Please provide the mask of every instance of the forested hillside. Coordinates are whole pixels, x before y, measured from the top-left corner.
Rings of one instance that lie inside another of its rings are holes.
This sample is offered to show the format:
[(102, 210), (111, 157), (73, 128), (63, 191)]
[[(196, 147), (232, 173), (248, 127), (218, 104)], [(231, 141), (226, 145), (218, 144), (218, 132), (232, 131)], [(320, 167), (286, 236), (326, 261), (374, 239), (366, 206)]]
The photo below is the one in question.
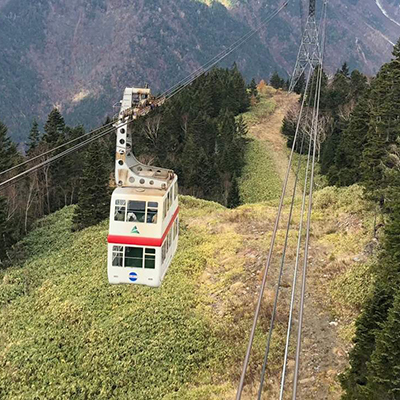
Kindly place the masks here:
[[(399, 291), (400, 261), (399, 257), (400, 233), (400, 106), (400, 40), (394, 47), (391, 61), (383, 65), (376, 76), (371, 81), (357, 71), (350, 72), (346, 64), (339, 70), (330, 82), (325, 78), (321, 100), (321, 129), (319, 133), (321, 173), (325, 175), (329, 184), (344, 187), (359, 183), (363, 188), (363, 197), (374, 205), (374, 221), (372, 229), (378, 247), (367, 273), (373, 283), (369, 289), (366, 281), (364, 289), (368, 289), (368, 295), (362, 304), (362, 310), (355, 326), (354, 346), (350, 352), (350, 366), (340, 379), (345, 393), (342, 399), (355, 400), (398, 399), (399, 384), (400, 350), (398, 332), (400, 325)], [(283, 132), (290, 139), (294, 136), (293, 113), (289, 113), (284, 121)]]
[[(234, 118), (249, 108), (251, 99), (256, 100), (257, 91), (255, 87), (249, 88), (235, 65), (232, 69), (214, 69), (160, 107), (134, 123), (135, 141), (135, 153), (143, 162), (174, 169), (179, 176), (181, 192), (216, 201), (229, 206), (237, 206), (240, 202), (237, 191), (237, 182), (241, 175), (244, 164), (247, 129), (242, 117)], [(0, 193), (0, 265), (11, 261), (11, 246), (26, 233), (37, 219), (69, 205), (79, 203), (73, 229), (81, 229), (101, 222), (109, 214), (110, 182), (114, 185), (113, 177), (115, 150), (115, 135), (113, 134), (93, 143), (87, 150), (71, 154), (9, 186)], [(84, 129), (80, 126), (72, 128), (67, 125), (59, 110), (55, 108), (51, 111), (42, 132), (35, 121), (32, 125), (25, 155), (21, 154), (8, 135), (6, 126), (0, 122), (0, 171), (4, 171), (32, 157), (36, 157), (51, 149), (84, 135)], [(17, 173), (18, 168), (0, 176), (1, 182)], [(93, 212), (93, 200), (96, 199), (96, 212)], [(57, 154), (66, 149), (61, 148), (51, 155)], [(35, 165), (36, 160), (27, 166)], [(72, 144), (68, 144), (66, 148), (71, 148)], [(39, 161), (46, 159), (44, 155)]]
[[(274, 222), (286, 161), (285, 141), (279, 132), (284, 112), (299, 98), (261, 83), (249, 111), (242, 115), (249, 132), (244, 152), (246, 165), (239, 181), (240, 198), (247, 203), (235, 209), (228, 209), (216, 203), (180, 195), (181, 225), (179, 249), (161, 288), (109, 286), (106, 275), (106, 254), (107, 220), (79, 232), (73, 232), (78, 207), (68, 206), (34, 223), (31, 231), (15, 248), (13, 263), (0, 271), (0, 392), (5, 399), (38, 397), (57, 399), (63, 396), (78, 398), (92, 397), (108, 399), (130, 398), (148, 400), (230, 400), (234, 397), (261, 276), (269, 245), (269, 233)], [(316, 193), (309, 283), (310, 291), (307, 299), (305, 340), (301, 374), (301, 398), (337, 400), (340, 392), (335, 377), (346, 362), (345, 347), (339, 333), (347, 329), (363, 298), (367, 273), (360, 263), (351, 268), (346, 261), (361, 255), (371, 236), (369, 225), (373, 215), (358, 186), (347, 188), (326, 188)], [(273, 306), (273, 296), (279, 262), (277, 258), (266, 290), (265, 309), (257, 333), (251, 369), (243, 399), (256, 398), (269, 320)], [(267, 394), (274, 398), (278, 395), (287, 313), (289, 277), (285, 274), (271, 353)], [(234, 71), (215, 71), (210, 77), (234, 77)], [(88, 151), (86, 156), (97, 160), (105, 155), (97, 148), (95, 152)], [(98, 206), (102, 199), (97, 192), (91, 192), (91, 204)], [(282, 252), (284, 227), (278, 236), (277, 251)], [(209, 80), (205, 77), (197, 91), (190, 89), (188, 93), (200, 93)], [(340, 323), (338, 327), (331, 325), (333, 308)], [(287, 254), (288, 265), (293, 265), (295, 255), (292, 251)], [(232, 96), (223, 97), (232, 108)], [(298, 207), (292, 218), (299, 221)], [(294, 228), (290, 236), (291, 241), (297, 237)], [(170, 110), (178, 111), (179, 100)], [(351, 319), (343, 319), (351, 311)], [(188, 124), (195, 130), (200, 126)], [(150, 151), (144, 146), (146, 156)]]
[[(83, 124), (93, 128), (114, 112), (112, 105), (118, 102), (125, 87), (149, 83), (155, 93), (164, 90), (228, 47), (251, 28), (256, 28), (262, 19), (282, 2), (275, 0), (267, 2), (258, 0), (238, 1), (202, 2), (191, 0), (156, 0), (150, 1), (136, 0), (129, 2), (117, 0), (64, 1), (58, 0), (1, 0), (0, 5), (0, 107), (0, 119), (9, 127), (12, 137), (17, 141), (25, 141), (33, 119), (37, 118), (40, 125), (44, 124), (47, 115), (55, 105), (60, 108), (69, 125)], [(392, 45), (400, 34), (395, 3), (384, 0), (378, 1), (330, 0), (328, 12), (327, 64), (329, 73), (334, 72), (338, 64), (347, 61), (352, 68), (357, 68), (368, 74), (374, 74), (382, 63), (389, 59)], [(300, 39), (301, 21), (306, 20), (307, 0), (291, 2), (286, 9), (255, 37), (226, 60), (224, 66), (231, 66), (235, 60), (246, 78), (269, 79), (275, 69), (286, 79), (292, 70)], [(323, 1), (317, 1), (317, 9), (321, 10)]]

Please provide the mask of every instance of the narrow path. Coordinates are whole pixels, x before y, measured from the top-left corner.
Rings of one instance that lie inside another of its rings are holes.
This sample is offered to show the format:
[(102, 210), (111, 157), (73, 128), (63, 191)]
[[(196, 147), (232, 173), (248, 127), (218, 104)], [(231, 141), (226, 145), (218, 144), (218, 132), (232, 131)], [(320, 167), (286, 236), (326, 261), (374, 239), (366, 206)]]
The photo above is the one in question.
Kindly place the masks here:
[[(285, 138), (281, 135), (281, 129), (283, 120), (288, 110), (298, 102), (298, 95), (294, 94), (287, 94), (287, 92), (283, 92), (277, 91), (272, 100), (276, 103), (274, 111), (260, 116), (259, 122), (249, 127), (249, 136), (250, 136), (256, 139), (265, 146), (274, 164), (276, 173), (282, 182), (284, 181), (286, 173), (288, 161), (288, 151)], [(289, 176), (288, 189), (293, 187), (294, 181), (294, 175), (292, 171)], [(291, 193), (292, 188), (289, 192)]]
[[(329, 250), (318, 242), (326, 234), (325, 230), (327, 223), (324, 219), (313, 220), (312, 227), (313, 236), (311, 240), (303, 332), (298, 399), (307, 400), (340, 400), (340, 388), (337, 378), (338, 373), (342, 372), (347, 363), (346, 346), (338, 335), (337, 321), (333, 322), (326, 291), (326, 286), (320, 284), (327, 281), (327, 261)], [(268, 165), (275, 170), (269, 173), (278, 175), (281, 182), (285, 179), (288, 160), (288, 151), (285, 138), (281, 135), (281, 128), (284, 116), (291, 107), (295, 106), (298, 101), (298, 95), (277, 91), (270, 100), (276, 104), (272, 112), (266, 106), (264, 114), (260, 109), (253, 114), (249, 128), (249, 135), (265, 147), (268, 158)], [(276, 343), (280, 341), (279, 337), (285, 332), (286, 326), (294, 262), (294, 251), (293, 244), (296, 240), (297, 223), (291, 229), (291, 244), (288, 253), (278, 310), (279, 315), (278, 322), (280, 332), (277, 336)], [(283, 230), (286, 223), (282, 222), (277, 245), (266, 290), (268, 294), (266, 304), (271, 301), (270, 296), (274, 293), (282, 246)], [(275, 361), (278, 364), (273, 367), (274, 372), (268, 376), (269, 388), (262, 400), (272, 400), (277, 398), (280, 382), (280, 374), (281, 368), (277, 365), (283, 361), (283, 356), (278, 356)], [(266, 207), (259, 214), (260, 232), (270, 232), (276, 212)], [(285, 399), (290, 397), (294, 363), (292, 354), (288, 365), (287, 394)], [(268, 240), (264, 243), (265, 249), (251, 249), (250, 241), (246, 240), (247, 251), (257, 253), (261, 258), (265, 259), (269, 244)], [(255, 379), (254, 386), (248, 388), (247, 395), (249, 399), (255, 394), (258, 383)], [(288, 193), (290, 196), (294, 183), (294, 174), (291, 170), (288, 185)], [(297, 328), (297, 322), (295, 318), (292, 340), (296, 338)], [(256, 223), (252, 222), (247, 228), (252, 232), (256, 229)], [(287, 206), (283, 212), (283, 221), (287, 219)], [(299, 211), (297, 207), (293, 218), (299, 219)], [(258, 289), (254, 287), (251, 292), (256, 293)], [(298, 289), (301, 284), (298, 280)], [(256, 113), (257, 119), (253, 118)]]

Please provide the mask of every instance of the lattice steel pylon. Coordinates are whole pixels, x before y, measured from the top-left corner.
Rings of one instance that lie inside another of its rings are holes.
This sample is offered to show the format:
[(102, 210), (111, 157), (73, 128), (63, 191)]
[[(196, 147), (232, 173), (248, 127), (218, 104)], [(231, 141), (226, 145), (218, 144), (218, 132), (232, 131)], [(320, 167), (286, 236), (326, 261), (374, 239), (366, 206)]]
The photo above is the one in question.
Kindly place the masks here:
[(320, 63), (321, 58), (321, 54), (318, 28), (316, 20), (316, 0), (309, 0), (309, 11), (306, 24), (305, 25), (299, 50), (289, 89), (289, 92), (292, 92), (301, 77), (309, 67), (313, 69)]

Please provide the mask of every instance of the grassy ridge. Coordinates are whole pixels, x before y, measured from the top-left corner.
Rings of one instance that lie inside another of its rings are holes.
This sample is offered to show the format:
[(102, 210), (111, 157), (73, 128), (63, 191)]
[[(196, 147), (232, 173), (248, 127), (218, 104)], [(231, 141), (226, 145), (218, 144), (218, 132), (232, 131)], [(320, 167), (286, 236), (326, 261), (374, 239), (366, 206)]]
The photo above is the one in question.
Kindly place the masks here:
[[(79, 233), (70, 233), (72, 208), (67, 208), (43, 220), (41, 226), (27, 237), (23, 246), (29, 256), (23, 265), (10, 269), (0, 274), (0, 327), (0, 397), (5, 399), (28, 398), (64, 399), (78, 398), (159, 399), (168, 394), (170, 399), (188, 383), (196, 384), (199, 370), (215, 373), (223, 371), (225, 356), (233, 347), (219, 337), (218, 324), (212, 324), (205, 311), (201, 309), (202, 296), (197, 292), (197, 281), (215, 248), (205, 249), (207, 238), (194, 228), (189, 231), (184, 228), (180, 241), (180, 249), (162, 288), (157, 289), (135, 286), (109, 286), (106, 275), (106, 223)], [(204, 213), (204, 203), (196, 202)], [(211, 388), (210, 378), (202, 376)], [(185, 226), (185, 210), (181, 225)]]
[(262, 143), (253, 139), (248, 145), (245, 158), (246, 164), (243, 171), (243, 174), (240, 180), (240, 194), (241, 200), (245, 203), (257, 203), (278, 198), (281, 191), (282, 183), (278, 175), (275, 170), (275, 166), (267, 147)]

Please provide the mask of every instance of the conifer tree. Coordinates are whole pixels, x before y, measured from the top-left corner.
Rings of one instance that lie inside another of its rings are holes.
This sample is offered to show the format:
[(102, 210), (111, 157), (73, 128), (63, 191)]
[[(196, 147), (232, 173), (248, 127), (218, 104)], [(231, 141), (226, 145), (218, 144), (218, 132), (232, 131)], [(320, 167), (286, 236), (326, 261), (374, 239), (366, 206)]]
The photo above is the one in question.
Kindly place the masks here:
[(36, 149), (40, 142), (40, 135), (38, 122), (35, 119), (32, 124), (32, 126), (28, 137), (27, 148), (27, 152), (28, 156), (30, 154)]
[[(379, 257), (376, 272), (376, 281), (372, 296), (368, 299), (363, 311), (356, 324), (355, 346), (350, 353), (350, 368), (341, 376), (342, 387), (346, 390), (343, 400), (386, 399), (397, 397), (377, 397), (371, 396), (370, 389), (376, 394), (382, 389), (379, 375), (382, 361), (385, 336), (382, 332), (388, 318), (389, 311), (393, 305), (394, 298), (400, 287), (400, 204), (398, 200), (400, 193), (400, 172), (397, 172), (391, 192), (390, 198), (394, 200), (390, 204), (391, 213), (389, 221), (385, 229), (385, 235), (383, 249)], [(400, 370), (400, 360), (396, 359), (396, 368)], [(389, 393), (380, 391), (385, 396)], [(377, 373), (377, 381), (373, 380)], [(373, 365), (369, 366), (372, 359)], [(388, 364), (389, 368), (394, 365)]]
[(366, 145), (363, 153), (362, 174), (362, 179), (367, 191), (369, 197), (380, 203), (382, 207), (384, 203), (383, 193), (387, 185), (384, 174), (383, 160), (387, 153), (388, 148), (395, 142), (400, 133), (400, 42), (398, 42), (393, 51), (394, 59), (382, 67), (371, 86), (371, 93), (370, 97), (372, 100), (370, 121)]
[(299, 78), (296, 84), (293, 89), (293, 91), (297, 94), (303, 94), (305, 90), (306, 82), (306, 80), (304, 74), (302, 74)]
[(387, 320), (383, 323), (377, 336), (375, 350), (371, 357), (371, 361), (369, 365), (369, 377), (366, 391), (369, 399), (379, 400), (392, 399), (396, 399), (399, 397), (400, 385), (400, 342), (399, 338), (400, 326), (400, 291), (398, 288), (392, 308), (389, 310)]
[(8, 135), (8, 130), (6, 126), (0, 120), (0, 172), (6, 170), (10, 168), (14, 165), (16, 161), (19, 156), (16, 145), (12, 142)]
[(108, 157), (109, 157), (106, 146), (100, 141), (95, 141), (90, 146), (86, 152), (80, 192), (78, 204), (76, 208), (73, 220), (73, 230), (80, 230), (97, 224), (109, 216), (110, 190), (109, 183), (110, 175)]
[(7, 247), (9, 243), (9, 236), (10, 232), (8, 223), (7, 222), (7, 202), (5, 198), (1, 196), (0, 197), (0, 266), (4, 263), (6, 255)]
[(368, 92), (358, 102), (351, 116), (349, 124), (341, 136), (337, 151), (335, 157), (335, 166), (338, 171), (336, 184), (340, 186), (346, 186), (351, 185), (360, 181), (362, 176), (362, 170), (361, 166), (362, 162), (362, 153), (367, 141), (367, 135), (369, 128), (370, 111), (369, 108), (369, 101)]
[(275, 71), (272, 76), (270, 80), (270, 85), (274, 88), (276, 89), (283, 88), (284, 84), (284, 80), (279, 76), (279, 74)]
[(187, 136), (185, 139), (185, 143), (182, 154), (182, 166), (181, 168), (183, 173), (182, 180), (186, 187), (192, 187), (196, 186), (196, 182), (198, 162), (198, 154), (199, 156), (198, 148), (195, 143), (193, 134), (190, 129)]
[(230, 208), (235, 208), (237, 207), (241, 204), (238, 180), (235, 174), (232, 180), (232, 184), (228, 195), (227, 202), (227, 207)]
[(258, 93), (257, 85), (255, 79), (253, 78), (250, 83), (248, 87), (250, 94), (250, 96), (257, 98), (259, 94)]
[(44, 127), (44, 133), (42, 138), (43, 142), (44, 142), (50, 145), (50, 147), (54, 147), (59, 144), (64, 140), (65, 122), (61, 114), (57, 108), (54, 108), (50, 113), (48, 117), (47, 121)]

